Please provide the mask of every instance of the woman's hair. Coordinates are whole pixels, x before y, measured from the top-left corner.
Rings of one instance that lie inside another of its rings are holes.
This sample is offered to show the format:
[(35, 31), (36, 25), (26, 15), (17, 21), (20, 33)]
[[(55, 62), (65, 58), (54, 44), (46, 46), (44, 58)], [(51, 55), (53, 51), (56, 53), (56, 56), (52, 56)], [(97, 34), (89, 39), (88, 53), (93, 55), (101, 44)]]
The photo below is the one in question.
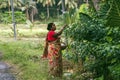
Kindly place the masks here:
[(47, 30), (49, 30), (50, 31), (52, 27), (52, 25), (55, 23), (48, 23)]

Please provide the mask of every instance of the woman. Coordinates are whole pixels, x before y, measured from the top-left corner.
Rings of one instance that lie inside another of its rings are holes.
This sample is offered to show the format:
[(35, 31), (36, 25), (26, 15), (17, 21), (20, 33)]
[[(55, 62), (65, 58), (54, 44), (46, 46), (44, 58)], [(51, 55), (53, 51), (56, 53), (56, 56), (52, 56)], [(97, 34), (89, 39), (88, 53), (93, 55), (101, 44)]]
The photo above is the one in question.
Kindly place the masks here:
[(49, 23), (47, 29), (48, 31), (46, 39), (46, 45), (44, 51), (43, 57), (47, 57), (49, 61), (49, 66), (50, 68), (49, 73), (53, 76), (58, 77), (62, 77), (62, 57), (61, 50), (60, 39), (60, 35), (61, 35), (63, 31), (66, 26), (66, 25), (62, 27), (62, 28), (59, 32), (55, 32), (56, 28), (55, 24), (53, 23)]

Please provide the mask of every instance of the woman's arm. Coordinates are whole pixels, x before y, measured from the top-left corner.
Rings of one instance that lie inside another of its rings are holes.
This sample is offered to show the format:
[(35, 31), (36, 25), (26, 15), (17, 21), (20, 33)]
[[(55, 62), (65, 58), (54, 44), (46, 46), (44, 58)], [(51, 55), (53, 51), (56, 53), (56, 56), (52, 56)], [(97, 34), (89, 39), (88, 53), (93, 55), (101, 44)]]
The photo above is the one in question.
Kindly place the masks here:
[(59, 32), (58, 32), (53, 36), (56, 37), (60, 36), (67, 25), (64, 25)]

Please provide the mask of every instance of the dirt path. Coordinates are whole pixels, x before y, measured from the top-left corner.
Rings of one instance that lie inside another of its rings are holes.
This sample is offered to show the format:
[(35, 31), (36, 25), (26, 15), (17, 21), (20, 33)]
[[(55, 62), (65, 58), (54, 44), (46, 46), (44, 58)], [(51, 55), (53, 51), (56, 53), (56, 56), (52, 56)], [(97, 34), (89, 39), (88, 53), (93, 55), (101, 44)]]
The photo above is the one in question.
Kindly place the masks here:
[(1, 62), (2, 58), (2, 55), (3, 57), (2, 52), (0, 52), (0, 76), (0, 80), (16, 80), (14, 75), (11, 73), (10, 74), (10, 70), (11, 66), (6, 63), (2, 61)]

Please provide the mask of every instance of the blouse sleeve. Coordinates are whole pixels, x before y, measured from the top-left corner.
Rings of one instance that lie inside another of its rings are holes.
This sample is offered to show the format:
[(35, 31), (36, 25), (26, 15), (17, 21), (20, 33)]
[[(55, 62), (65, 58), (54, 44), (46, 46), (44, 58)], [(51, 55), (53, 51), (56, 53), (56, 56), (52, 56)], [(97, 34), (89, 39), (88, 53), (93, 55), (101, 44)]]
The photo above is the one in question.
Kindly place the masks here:
[(57, 38), (54, 37), (55, 33), (54, 31), (49, 31), (47, 37), (48, 42), (49, 41), (53, 41), (57, 39)]

